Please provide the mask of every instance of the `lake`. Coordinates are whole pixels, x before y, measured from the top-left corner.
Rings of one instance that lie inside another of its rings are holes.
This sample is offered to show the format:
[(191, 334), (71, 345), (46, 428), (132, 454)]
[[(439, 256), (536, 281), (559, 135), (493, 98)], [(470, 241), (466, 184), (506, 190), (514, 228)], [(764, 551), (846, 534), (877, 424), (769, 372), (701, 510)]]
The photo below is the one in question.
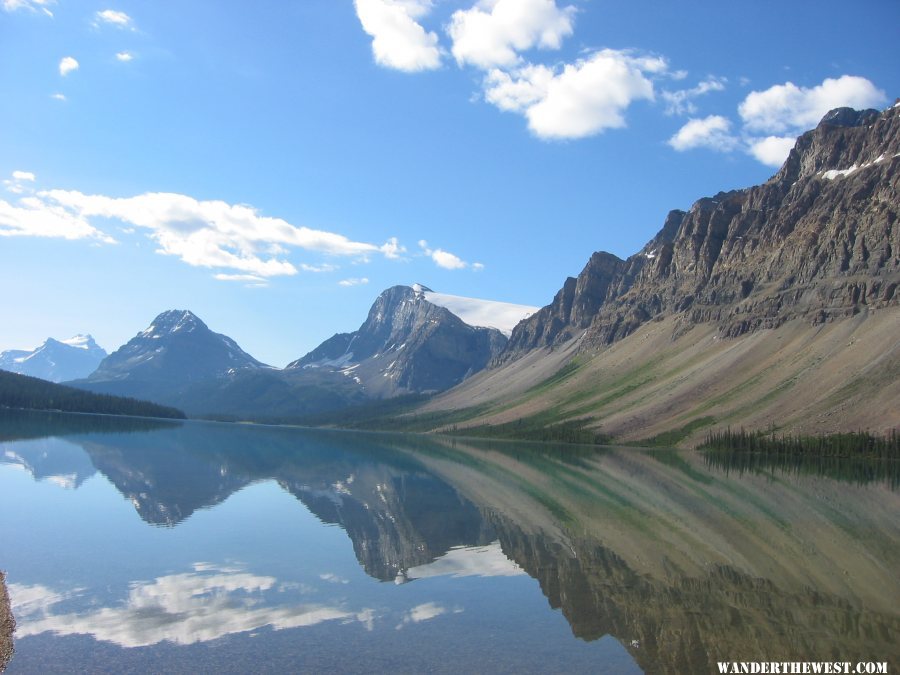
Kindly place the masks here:
[(716, 673), (716, 661), (888, 661), (890, 673), (900, 666), (900, 495), (884, 472), (827, 473), (711, 460), (700, 453), (473, 440), (455, 438), (0, 411), (0, 557), (18, 626), (8, 672), (433, 672)]

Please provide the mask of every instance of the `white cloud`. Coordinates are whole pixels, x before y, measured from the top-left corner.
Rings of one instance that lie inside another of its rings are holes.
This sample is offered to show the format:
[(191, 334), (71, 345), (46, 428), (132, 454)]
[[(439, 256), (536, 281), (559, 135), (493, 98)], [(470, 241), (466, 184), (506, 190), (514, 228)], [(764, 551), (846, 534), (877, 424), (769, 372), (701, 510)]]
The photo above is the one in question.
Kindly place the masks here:
[(486, 100), (503, 110), (518, 112), (526, 116), (529, 128), (536, 136), (546, 139), (570, 139), (587, 137), (611, 128), (625, 127), (624, 111), (636, 100), (654, 100), (654, 87), (647, 74), (658, 74), (667, 71), (667, 61), (659, 57), (637, 56), (630, 52), (606, 49), (595, 53), (588, 58), (564, 66), (561, 71), (538, 65), (527, 65), (514, 71), (512, 75), (497, 69), (490, 71), (484, 82)]
[(734, 149), (739, 141), (731, 133), (731, 122), (723, 116), (713, 115), (700, 119), (691, 119), (673, 136), (669, 139), (668, 144), (677, 151), (682, 151), (702, 147), (721, 152), (727, 152)]
[[(0, 237), (15, 236), (26, 236), (50, 238), (60, 238), (69, 240), (86, 239), (94, 239), (108, 243), (114, 243), (113, 239), (94, 227), (83, 218), (76, 215), (59, 206), (52, 206), (35, 197), (26, 197), (19, 200), (17, 206), (4, 200), (0, 200)], [(13, 183), (6, 188), (19, 195), (24, 191), (19, 183)]]
[(350, 581), (333, 573), (324, 573), (319, 575), (319, 578), (330, 583), (339, 584), (348, 584)]
[(59, 72), (61, 76), (65, 76), (79, 68), (79, 64), (77, 60), (69, 55), (61, 59), (59, 63)]
[(419, 605), (406, 612), (401, 622), (396, 627), (398, 630), (411, 623), (419, 623), (433, 619), (449, 612), (446, 608), (433, 602), (427, 602)]
[(33, 183), (36, 179), (35, 173), (23, 171), (15, 170), (11, 173), (11, 178), (3, 180), (3, 184), (8, 192), (19, 195), (32, 192), (31, 186), (27, 183)]
[(724, 91), (727, 79), (711, 76), (694, 87), (689, 89), (673, 91), (662, 91), (661, 96), (666, 103), (665, 111), (667, 115), (696, 114), (697, 108), (692, 100), (713, 91)]
[(311, 604), (279, 605), (268, 603), (282, 598), (274, 577), (260, 576), (238, 571), (195, 570), (194, 572), (162, 576), (148, 582), (132, 582), (127, 598), (121, 605), (113, 607), (94, 607), (83, 613), (54, 613), (54, 608), (62, 601), (83, 593), (83, 589), (61, 594), (45, 587), (10, 584), (10, 594), (17, 618), (17, 637), (21, 638), (51, 632), (57, 635), (91, 635), (94, 639), (128, 648), (154, 645), (166, 641), (181, 645), (194, 644), (270, 626), (275, 630), (312, 626), (328, 621), (338, 620), (343, 624), (358, 622), (371, 629), (375, 613), (368, 609), (357, 612), (338, 607)]
[(790, 82), (761, 91), (752, 91), (739, 106), (739, 113), (748, 131), (772, 134), (799, 134), (806, 130), (814, 127), (829, 110), (839, 107), (865, 108), (882, 105), (887, 99), (884, 92), (876, 88), (873, 83), (862, 77), (846, 75), (836, 79), (827, 78), (819, 85), (809, 88), (799, 87)]
[(258, 284), (265, 284), (267, 280), (261, 277), (249, 274), (215, 274), (214, 277), (216, 280), (242, 282)]
[(369, 278), (350, 278), (342, 280), (338, 282), (339, 285), (345, 287), (350, 287), (362, 285), (367, 285), (369, 282)]
[(2, 0), (2, 8), (7, 12), (12, 12), (23, 9), (33, 12), (40, 10), (43, 14), (52, 18), (53, 14), (47, 5), (55, 4), (55, 0)]
[(320, 273), (331, 272), (339, 269), (338, 266), (327, 263), (316, 265), (301, 263), (299, 266), (302, 271), (316, 273)]
[(787, 137), (769, 136), (765, 138), (752, 140), (749, 145), (749, 151), (756, 159), (762, 163), (776, 168), (781, 166), (787, 158), (791, 150), (796, 142), (796, 138), (792, 136)]
[(64, 94), (60, 93), (55, 93), (50, 96), (55, 100), (61, 101), (65, 101), (67, 100)]
[(380, 247), (380, 251), (387, 259), (401, 259), (402, 254), (406, 252), (406, 248), (399, 244), (397, 237), (390, 237), (387, 242)]
[[(169, 193), (149, 193), (127, 198), (116, 198), (63, 190), (47, 190), (19, 200), (15, 205), (0, 200), (0, 236), (39, 236), (71, 239), (94, 238), (106, 242), (114, 241), (102, 231), (98, 223), (110, 219), (146, 230), (159, 247), (158, 253), (175, 256), (191, 266), (222, 269), (263, 278), (297, 274), (298, 268), (284, 257), (294, 248), (326, 255), (361, 258), (369, 254), (381, 253), (387, 258), (396, 257), (397, 251), (403, 249), (394, 238), (381, 246), (352, 240), (340, 234), (293, 225), (282, 219), (260, 215), (252, 206), (230, 204), (223, 201), (200, 201), (185, 195)], [(334, 266), (326, 265), (300, 265), (306, 271), (332, 271)]]
[(116, 53), (116, 59), (121, 62), (129, 62), (134, 59), (134, 55), (130, 52), (126, 51)]
[(441, 64), (441, 52), (436, 33), (427, 31), (415, 20), (426, 15), (431, 10), (432, 0), (354, 0), (356, 12), (364, 31), (372, 37), (372, 49), (376, 62), (383, 66), (407, 72), (414, 72), (437, 69)]
[(435, 264), (444, 269), (452, 270), (463, 269), (471, 267), (475, 269), (482, 269), (485, 267), (480, 263), (475, 263), (471, 264), (464, 261), (456, 255), (447, 251), (440, 249), (431, 249), (426, 240), (420, 240), (418, 243), (423, 252), (435, 262)]
[(457, 256), (449, 252), (440, 249), (436, 249), (429, 254), (434, 261), (439, 267), (450, 270), (463, 269), (469, 265)]
[(455, 11), (447, 30), (453, 42), (452, 52), (459, 65), (470, 64), (486, 70), (498, 66), (512, 66), (519, 61), (519, 52), (536, 47), (547, 49), (559, 49), (564, 38), (572, 34), (576, 9), (571, 6), (560, 9), (554, 0), (482, 0), (470, 9)]
[(95, 25), (106, 24), (122, 29), (135, 30), (133, 20), (129, 15), (124, 12), (110, 9), (99, 11), (95, 13)]

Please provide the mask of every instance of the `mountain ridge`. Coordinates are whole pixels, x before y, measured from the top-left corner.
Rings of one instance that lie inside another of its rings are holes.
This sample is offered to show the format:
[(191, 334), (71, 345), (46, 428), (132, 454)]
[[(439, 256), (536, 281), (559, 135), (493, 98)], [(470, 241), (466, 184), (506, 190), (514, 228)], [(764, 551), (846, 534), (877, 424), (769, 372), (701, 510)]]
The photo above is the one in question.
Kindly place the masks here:
[[(593, 254), (579, 276), (567, 279), (552, 302), (516, 326), (506, 348), (484, 372), (422, 406), (416, 414), (454, 411), (452, 424), (461, 428), (541, 419), (541, 423), (576, 422), (623, 440), (647, 440), (662, 432), (673, 432), (678, 443), (697, 439), (704, 429), (719, 424), (809, 432), (851, 430), (865, 424), (882, 431), (897, 427), (900, 373), (900, 298), (896, 292), (900, 277), (900, 119), (896, 106), (883, 111), (839, 109), (829, 112), (815, 129), (801, 135), (781, 169), (763, 184), (696, 200), (688, 211), (671, 210), (658, 234), (638, 252), (624, 260), (602, 251)], [(867, 353), (851, 353), (850, 347), (865, 344)]]

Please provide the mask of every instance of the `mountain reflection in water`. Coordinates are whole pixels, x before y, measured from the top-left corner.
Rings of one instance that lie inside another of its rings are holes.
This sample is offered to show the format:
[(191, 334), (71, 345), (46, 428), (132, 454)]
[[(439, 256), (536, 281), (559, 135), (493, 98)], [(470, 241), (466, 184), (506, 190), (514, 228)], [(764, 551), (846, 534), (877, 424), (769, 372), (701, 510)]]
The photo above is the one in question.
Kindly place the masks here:
[[(692, 453), (605, 449), (196, 423), (151, 429), (73, 429), (69, 416), (34, 418), (42, 432), (29, 433), (19, 413), (14, 440), (1, 441), (0, 461), (21, 465), (38, 477), (77, 489), (94, 468), (133, 504), (141, 519), (154, 526), (174, 529), (200, 509), (210, 509), (251, 484), (273, 480), (322, 522), (343, 528), (364, 571), (374, 579), (404, 583), (432, 577), (528, 575), (537, 580), (551, 607), (562, 612), (576, 637), (589, 642), (610, 635), (621, 643), (644, 672), (657, 673), (713, 672), (719, 660), (897, 661), (900, 626), (900, 497), (887, 483), (851, 484), (813, 475), (772, 473), (760, 467), (741, 475)], [(77, 613), (64, 610), (65, 594), (35, 587), (19, 588), (19, 639), (47, 631), (87, 633), (126, 646), (205, 640), (266, 625), (278, 628), (329, 621), (371, 623), (374, 609), (362, 606), (262, 601), (280, 589), (275, 578), (198, 563), (194, 568), (134, 585), (124, 606)], [(424, 604), (412, 609), (397, 625), (455, 611), (451, 607)], [(138, 618), (141, 630), (121, 635)]]

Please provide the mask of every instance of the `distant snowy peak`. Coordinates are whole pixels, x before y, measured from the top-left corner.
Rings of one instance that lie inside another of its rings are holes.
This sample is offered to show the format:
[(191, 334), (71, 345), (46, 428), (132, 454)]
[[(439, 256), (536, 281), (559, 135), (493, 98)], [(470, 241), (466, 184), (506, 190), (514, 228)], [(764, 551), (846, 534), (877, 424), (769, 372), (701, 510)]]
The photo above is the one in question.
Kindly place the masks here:
[(74, 348), (86, 350), (96, 349), (100, 348), (90, 334), (83, 335), (79, 334), (68, 339), (59, 341), (62, 343)]
[(516, 325), (533, 314), (541, 308), (537, 307), (438, 293), (423, 285), (416, 283), (411, 286), (417, 298), (425, 300), (437, 306), (443, 307), (471, 326), (491, 328), (498, 330), (508, 337)]
[(56, 382), (84, 377), (92, 373), (106, 355), (106, 351), (99, 347), (90, 335), (77, 335), (66, 340), (48, 338), (38, 347), (32, 350), (12, 350), (0, 353), (0, 369)]

